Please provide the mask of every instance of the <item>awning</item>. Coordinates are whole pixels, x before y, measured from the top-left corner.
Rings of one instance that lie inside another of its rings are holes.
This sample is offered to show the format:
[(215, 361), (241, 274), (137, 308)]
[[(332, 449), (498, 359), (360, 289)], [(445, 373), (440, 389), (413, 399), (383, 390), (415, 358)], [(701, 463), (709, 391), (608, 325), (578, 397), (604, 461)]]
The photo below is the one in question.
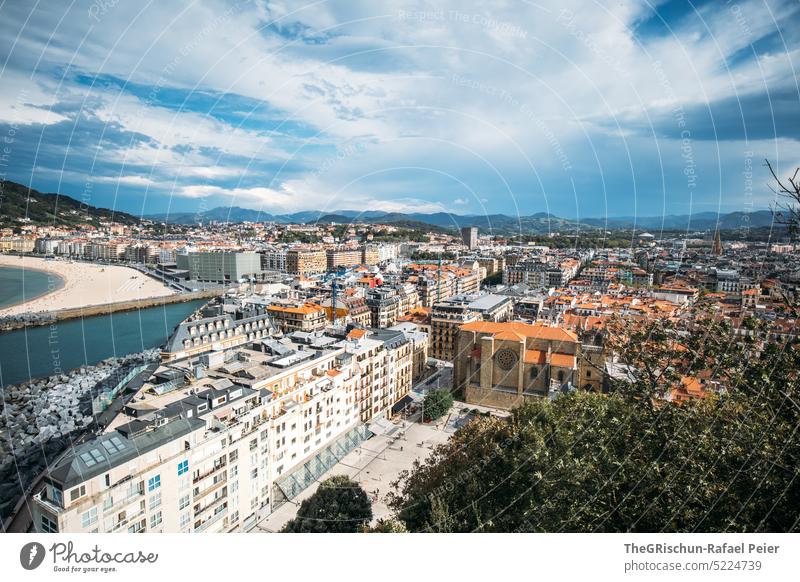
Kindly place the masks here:
[(368, 424), (368, 430), (375, 435), (382, 435), (387, 433), (396, 428), (394, 424), (384, 418), (380, 418)]
[(411, 396), (407, 395), (403, 397), (403, 398), (393, 405), (391, 411), (392, 415), (397, 414), (409, 405), (415, 401)]

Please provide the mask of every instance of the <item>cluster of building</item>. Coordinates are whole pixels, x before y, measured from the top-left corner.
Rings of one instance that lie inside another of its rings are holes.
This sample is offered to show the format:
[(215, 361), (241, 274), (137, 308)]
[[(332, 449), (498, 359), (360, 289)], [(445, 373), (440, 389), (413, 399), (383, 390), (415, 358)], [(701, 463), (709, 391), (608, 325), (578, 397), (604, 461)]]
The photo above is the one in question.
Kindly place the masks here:
[(180, 531), (184, 532), (245, 531), (298, 494), (365, 439), (386, 429), (386, 419), (401, 412), (424, 357), (424, 335), (401, 328), (373, 329), (329, 325), (324, 331), (284, 333), (263, 305), (228, 299), (203, 309), (180, 325), (164, 348), (161, 365), (127, 404), (104, 434), (69, 451), (48, 469), (44, 487), (35, 499), (35, 526), (41, 531), (102, 532)]
[[(659, 241), (643, 236), (637, 248), (584, 250), (487, 242), (470, 226), (458, 237), (436, 234), (426, 243), (412, 245), (415, 252), (438, 255), (437, 260), (411, 260), (405, 244), (361, 241), (272, 244), (255, 248), (178, 249), (174, 261), (160, 262), (163, 276), (228, 283), (245, 281), (180, 324), (161, 352), (161, 365), (127, 403), (112, 425), (94, 440), (76, 446), (51, 466), (33, 507), (37, 528), (42, 531), (244, 531), (296, 496), (365, 439), (387, 430), (387, 423), (406, 408), (412, 386), (430, 370), (431, 359), (453, 366), (453, 391), (468, 404), (510, 409), (528, 399), (551, 398), (573, 390), (608, 391), (609, 382), (635, 373), (621, 364), (608, 339), (614, 320), (693, 320), (700, 307), (730, 321), (736, 334), (752, 333), (751, 319), (769, 321), (773, 339), (796, 339), (796, 321), (786, 307), (786, 298), (796, 299), (800, 269), (793, 246), (680, 239)], [(678, 401), (702, 397), (721, 386), (709, 377), (686, 377), (668, 398)], [(501, 284), (486, 284), (489, 275)]]

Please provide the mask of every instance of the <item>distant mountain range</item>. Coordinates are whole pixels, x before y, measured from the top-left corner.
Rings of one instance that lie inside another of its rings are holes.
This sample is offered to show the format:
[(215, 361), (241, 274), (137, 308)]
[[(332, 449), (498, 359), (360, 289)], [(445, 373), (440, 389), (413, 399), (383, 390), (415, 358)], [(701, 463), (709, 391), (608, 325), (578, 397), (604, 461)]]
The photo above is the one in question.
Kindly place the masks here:
[(77, 200), (68, 196), (51, 193), (43, 193), (11, 181), (0, 181), (0, 226), (18, 226), (23, 221), (30, 224), (60, 226), (69, 226), (81, 223), (95, 224), (101, 221), (113, 221), (125, 224), (134, 224), (139, 222), (139, 218), (130, 214), (82, 204)]
[[(656, 234), (661, 230), (707, 231), (716, 229), (733, 230), (745, 227), (760, 228), (772, 226), (773, 215), (769, 210), (761, 210), (748, 213), (738, 212), (719, 214), (712, 212), (703, 212), (690, 215), (675, 215), (640, 217), (585, 218), (576, 221), (545, 213), (514, 217), (503, 214), (477, 215), (461, 215), (444, 212), (432, 213), (406, 213), (375, 211), (338, 210), (333, 212), (305, 211), (288, 214), (273, 214), (234, 206), (214, 208), (204, 212), (186, 212), (148, 215), (144, 219), (181, 225), (206, 224), (213, 221), (234, 223), (253, 222), (267, 222), (305, 224), (372, 224), (379, 223), (418, 229), (429, 227), (454, 230), (466, 226), (477, 226), (484, 233), (493, 233), (502, 235), (557, 232), (566, 233), (580, 229), (633, 229), (651, 230)], [(130, 214), (92, 206), (82, 206), (80, 202), (68, 196), (41, 192), (11, 181), (0, 181), (0, 226), (20, 225), (20, 218), (35, 224), (64, 225), (112, 220), (126, 224), (137, 224), (141, 219)]]
[(206, 223), (213, 221), (238, 223), (245, 222), (267, 222), (305, 224), (325, 224), (338, 223), (373, 224), (378, 223), (412, 227), (428, 225), (455, 230), (464, 226), (478, 226), (482, 231), (506, 234), (515, 233), (541, 233), (554, 231), (567, 232), (581, 228), (603, 229), (686, 230), (692, 231), (699, 230), (754, 228), (769, 227), (772, 223), (772, 213), (766, 209), (749, 213), (737, 212), (719, 214), (711, 212), (696, 213), (691, 215), (675, 215), (639, 217), (588, 218), (577, 221), (561, 218), (546, 212), (517, 217), (502, 214), (480, 215), (460, 215), (443, 212), (435, 213), (406, 213), (375, 211), (338, 210), (333, 212), (307, 211), (278, 215), (237, 207), (219, 207), (202, 213), (180, 213), (149, 215), (149, 219), (183, 225)]

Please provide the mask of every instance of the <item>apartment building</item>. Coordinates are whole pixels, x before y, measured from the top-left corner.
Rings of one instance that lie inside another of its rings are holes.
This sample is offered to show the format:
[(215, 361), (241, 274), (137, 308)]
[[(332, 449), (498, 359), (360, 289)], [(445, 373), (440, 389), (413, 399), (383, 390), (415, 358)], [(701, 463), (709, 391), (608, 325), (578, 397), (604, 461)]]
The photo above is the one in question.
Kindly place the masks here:
[[(371, 325), (372, 315), (369, 307), (363, 297), (344, 297), (337, 298), (336, 313), (337, 324), (352, 324), (359, 327), (368, 327)], [(327, 299), (322, 302), (328, 321), (334, 321), (334, 316), (332, 304), (332, 299)]]
[(301, 334), (295, 337), (261, 339), (222, 353), (198, 367), (196, 359), (173, 362), (168, 366), (187, 380), (168, 392), (156, 393), (148, 382), (103, 435), (73, 447), (47, 468), (43, 489), (35, 495), (32, 513), (37, 532), (245, 532), (285, 502), (289, 502), (371, 434), (366, 423), (391, 413), (392, 406), (411, 390), (412, 348), (401, 331), (365, 331), (357, 337), (337, 337), (320, 334)]
[(428, 333), (424, 331), (417, 325), (411, 322), (400, 322), (388, 329), (395, 331), (399, 331), (403, 333), (406, 338), (410, 343), (412, 354), (412, 383), (422, 377), (427, 367), (427, 363), (429, 355)]
[(323, 307), (314, 303), (307, 302), (299, 305), (289, 304), (273, 304), (267, 307), (267, 311), (278, 328), (285, 333), (290, 333), (296, 331), (310, 332), (323, 330), (327, 323), (326, 313)]
[(35, 239), (31, 238), (17, 237), (0, 237), (0, 252), (31, 253), (35, 248)]
[(377, 328), (386, 328), (396, 324), (399, 313), (398, 308), (401, 301), (396, 289), (391, 287), (379, 287), (368, 289), (366, 293), (366, 303), (370, 310), (371, 314), (371, 326)]
[(362, 252), (362, 258), (361, 263), (365, 265), (375, 265), (381, 262), (381, 258), (380, 247), (376, 245), (364, 245)]
[(469, 248), (469, 250), (475, 250), (478, 246), (478, 228), (474, 226), (470, 226), (466, 227), (461, 227), (461, 235), (463, 244)]
[(212, 351), (219, 351), (234, 348), (247, 342), (267, 337), (276, 330), (269, 312), (254, 306), (249, 309), (238, 309), (225, 312), (221, 306), (215, 306), (198, 313), (179, 324), (165, 344), (160, 355), (162, 361), (169, 362), (203, 354)]
[(486, 274), (489, 275), (502, 271), (504, 267), (504, 261), (502, 257), (495, 257), (490, 256), (486, 257), (481, 257), (475, 258), (481, 268), (485, 269)]
[(287, 272), (287, 251), (279, 249), (268, 249), (268, 250), (261, 252), (261, 264), (262, 270), (268, 271)]
[(36, 253), (45, 254), (56, 254), (60, 240), (61, 239), (50, 238), (36, 238), (35, 241), (34, 249)]
[(341, 267), (350, 267), (361, 264), (363, 256), (362, 250), (354, 248), (334, 248), (326, 250), (326, 263), (328, 271), (335, 271)]
[(378, 246), (379, 258), (380, 263), (392, 261), (396, 260), (400, 254), (400, 245), (396, 243), (390, 243), (386, 244), (382, 244)]
[(286, 252), (286, 272), (295, 275), (305, 276), (319, 274), (326, 272), (327, 268), (327, 256), (325, 250), (311, 249), (291, 249)]
[(128, 247), (127, 243), (115, 242), (100, 242), (88, 244), (84, 246), (84, 257), (95, 260), (115, 261), (124, 259), (126, 251)]
[(513, 299), (507, 296), (488, 294), (490, 295), (459, 295), (445, 301), (434, 304), (431, 314), (430, 357), (446, 361), (453, 361), (455, 354), (456, 340), (460, 326), (471, 321), (481, 320), (495, 322), (508, 320), (513, 312)]

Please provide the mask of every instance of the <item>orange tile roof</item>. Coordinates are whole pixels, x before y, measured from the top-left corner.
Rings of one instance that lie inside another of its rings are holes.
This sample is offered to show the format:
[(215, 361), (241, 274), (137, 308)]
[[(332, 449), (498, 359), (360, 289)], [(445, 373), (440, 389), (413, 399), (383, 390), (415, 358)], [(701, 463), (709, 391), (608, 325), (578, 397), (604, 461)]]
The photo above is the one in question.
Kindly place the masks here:
[(575, 356), (570, 354), (552, 353), (550, 361), (552, 366), (564, 367), (571, 368), (575, 366)]
[(546, 352), (539, 350), (526, 350), (524, 357), (524, 363), (529, 364), (544, 365), (546, 362)]
[(300, 307), (280, 305), (271, 305), (267, 308), (272, 311), (294, 313), (305, 314), (309, 314), (323, 310), (320, 306), (312, 303), (306, 303)]
[(367, 335), (367, 330), (357, 328), (350, 331), (347, 336), (347, 339), (353, 340), (356, 339), (361, 339)]
[(499, 339), (520, 339), (528, 337), (553, 341), (575, 342), (579, 341), (576, 334), (563, 328), (546, 326), (535, 324), (529, 324), (521, 322), (497, 322), (475, 321), (461, 326), (461, 329), (478, 333), (487, 333), (492, 334)]
[(686, 376), (681, 379), (681, 386), (673, 390), (671, 395), (673, 400), (679, 403), (694, 398), (703, 398), (707, 396), (707, 392), (704, 390), (703, 383), (695, 377)]

